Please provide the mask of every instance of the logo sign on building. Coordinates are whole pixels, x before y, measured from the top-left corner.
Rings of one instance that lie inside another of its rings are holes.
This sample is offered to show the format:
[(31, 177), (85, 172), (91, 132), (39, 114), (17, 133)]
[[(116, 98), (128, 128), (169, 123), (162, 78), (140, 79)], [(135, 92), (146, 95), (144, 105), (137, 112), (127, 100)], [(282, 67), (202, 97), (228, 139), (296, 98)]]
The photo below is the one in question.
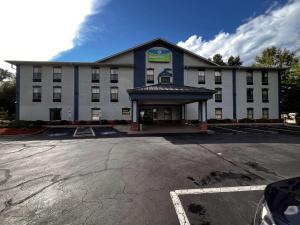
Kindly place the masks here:
[(171, 60), (171, 51), (166, 49), (151, 49), (147, 51), (148, 62), (170, 62)]

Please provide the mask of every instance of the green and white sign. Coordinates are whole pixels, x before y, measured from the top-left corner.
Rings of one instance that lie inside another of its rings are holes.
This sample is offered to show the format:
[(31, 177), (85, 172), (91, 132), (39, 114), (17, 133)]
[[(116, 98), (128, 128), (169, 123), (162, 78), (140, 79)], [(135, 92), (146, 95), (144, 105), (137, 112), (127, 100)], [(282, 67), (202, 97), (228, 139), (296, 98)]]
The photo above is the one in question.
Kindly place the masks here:
[(166, 49), (151, 49), (147, 51), (148, 62), (170, 62), (171, 60), (171, 51)]

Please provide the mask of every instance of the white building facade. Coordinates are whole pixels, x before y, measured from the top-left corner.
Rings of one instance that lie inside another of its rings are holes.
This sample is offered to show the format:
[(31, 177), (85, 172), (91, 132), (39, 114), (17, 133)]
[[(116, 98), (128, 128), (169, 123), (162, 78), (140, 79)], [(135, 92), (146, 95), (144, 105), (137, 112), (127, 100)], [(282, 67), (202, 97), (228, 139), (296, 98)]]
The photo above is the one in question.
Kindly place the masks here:
[(6, 61), (16, 66), (17, 70), (17, 100), (16, 104), (17, 118), (21, 120), (60, 120), (75, 121), (106, 120), (111, 121), (122, 120), (131, 121), (133, 125), (140, 122), (187, 121), (196, 120), (203, 124), (210, 119), (232, 119), (237, 120), (246, 118), (251, 119), (280, 119), (280, 105), (279, 101), (280, 79), (281, 68), (219, 66), (204, 58), (162, 39), (156, 39), (151, 41), (103, 59), (91, 63), (74, 62)]

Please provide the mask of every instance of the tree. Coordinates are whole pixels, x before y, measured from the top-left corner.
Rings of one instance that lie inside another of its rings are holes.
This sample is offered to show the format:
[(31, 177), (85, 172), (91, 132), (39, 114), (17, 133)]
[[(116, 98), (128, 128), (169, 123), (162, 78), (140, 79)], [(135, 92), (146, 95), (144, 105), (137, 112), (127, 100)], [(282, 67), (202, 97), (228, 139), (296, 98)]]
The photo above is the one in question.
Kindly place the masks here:
[(215, 54), (213, 57), (213, 62), (221, 66), (225, 66), (227, 64), (223, 61), (222, 57), (223, 56), (219, 54)]
[(12, 73), (7, 70), (0, 68), (0, 82), (2, 82), (7, 79), (11, 79), (13, 77), (13, 73)]
[(228, 59), (227, 64), (229, 66), (240, 66), (242, 65), (242, 61), (241, 61), (239, 56), (235, 57), (234, 56), (230, 56)]
[(5, 114), (8, 114), (9, 117), (15, 113), (15, 104), (16, 98), (15, 100), (16, 92), (16, 83), (14, 74), (6, 70), (0, 68), (0, 111)]
[(295, 53), (290, 51), (286, 49), (281, 49), (274, 46), (265, 49), (260, 55), (255, 58), (256, 62), (255, 62), (254, 66), (289, 67), (289, 69), (281, 73), (281, 100), (283, 112), (300, 112), (300, 103), (299, 105), (300, 99), (300, 58), (295, 55)]

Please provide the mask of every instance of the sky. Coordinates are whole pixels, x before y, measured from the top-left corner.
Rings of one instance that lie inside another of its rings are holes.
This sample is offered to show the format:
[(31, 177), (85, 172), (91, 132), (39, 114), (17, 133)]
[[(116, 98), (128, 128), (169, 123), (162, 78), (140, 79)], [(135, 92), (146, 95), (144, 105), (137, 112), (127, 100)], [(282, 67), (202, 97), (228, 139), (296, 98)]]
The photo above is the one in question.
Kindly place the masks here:
[(255, 57), (265, 48), (273, 45), (293, 51), (300, 55), (300, 0), (245, 0), (241, 1), (231, 0), (190, 0), (186, 1), (178, 0), (155, 0), (149, 1), (129, 0), (0, 0), (0, 26), (1, 30), (0, 37), (0, 68), (11, 69), (8, 63), (4, 63), (4, 59), (19, 60), (33, 60), (80, 61), (94, 61), (158, 37), (161, 37), (208, 58), (219, 52), (226, 59), (231, 55), (239, 55), (246, 66), (254, 62)]

